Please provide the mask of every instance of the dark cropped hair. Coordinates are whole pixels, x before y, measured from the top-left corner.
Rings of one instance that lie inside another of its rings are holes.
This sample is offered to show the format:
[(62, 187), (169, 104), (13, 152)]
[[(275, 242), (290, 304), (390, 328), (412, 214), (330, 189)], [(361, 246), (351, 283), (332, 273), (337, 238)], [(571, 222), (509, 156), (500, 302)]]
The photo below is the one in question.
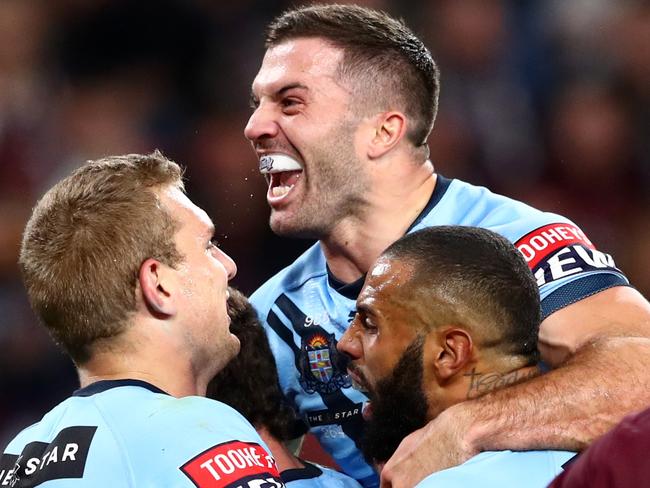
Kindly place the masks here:
[(401, 21), (393, 18), (384, 12), (353, 5), (315, 5), (296, 8), (283, 13), (268, 26), (266, 38), (266, 48), (274, 47), (288, 40), (299, 38), (321, 38), (344, 51), (343, 59), (339, 67), (339, 75), (342, 79), (352, 81), (354, 95), (385, 110), (391, 108), (403, 110), (412, 124), (407, 128), (407, 138), (416, 146), (425, 146), (437, 112), (439, 89), (439, 71), (429, 51), (418, 37)]
[(391, 245), (384, 253), (387, 258), (409, 264), (413, 271), (412, 278), (404, 289), (409, 301), (420, 304), (419, 310), (423, 310), (430, 326), (434, 327), (450, 321), (471, 327), (484, 341), (479, 347), (496, 347), (505, 354), (527, 358), (529, 365), (538, 361), (537, 343), (541, 312), (538, 288), (533, 276), (520, 252), (508, 240), (493, 232), (482, 228), (455, 226), (435, 226), (408, 234)]
[(297, 415), (292, 407), (288, 405), (279, 385), (276, 365), (264, 331), (253, 307), (242, 293), (229, 287), (228, 313), (231, 319), (230, 331), (240, 339), (241, 347), (239, 354), (208, 384), (207, 397), (227, 404), (240, 412), (252, 424), (257, 428), (265, 427), (274, 438), (281, 441), (286, 441), (300, 437), (307, 432), (307, 426)]

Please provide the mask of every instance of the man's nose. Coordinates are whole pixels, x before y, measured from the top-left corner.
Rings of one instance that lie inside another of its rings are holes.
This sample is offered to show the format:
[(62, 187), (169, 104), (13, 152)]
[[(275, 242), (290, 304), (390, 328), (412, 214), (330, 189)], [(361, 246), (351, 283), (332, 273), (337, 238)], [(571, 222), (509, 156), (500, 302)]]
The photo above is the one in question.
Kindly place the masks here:
[(337, 350), (346, 355), (353, 360), (359, 359), (362, 355), (361, 343), (355, 333), (355, 325), (356, 319), (355, 319), (337, 343)]
[(249, 119), (244, 131), (245, 137), (252, 142), (255, 142), (267, 138), (273, 138), (277, 136), (279, 129), (276, 118), (270, 105), (265, 104), (257, 107)]
[(226, 271), (227, 272), (228, 280), (232, 280), (236, 276), (237, 270), (237, 266), (233, 259), (229, 255), (222, 251), (222, 256), (220, 260)]

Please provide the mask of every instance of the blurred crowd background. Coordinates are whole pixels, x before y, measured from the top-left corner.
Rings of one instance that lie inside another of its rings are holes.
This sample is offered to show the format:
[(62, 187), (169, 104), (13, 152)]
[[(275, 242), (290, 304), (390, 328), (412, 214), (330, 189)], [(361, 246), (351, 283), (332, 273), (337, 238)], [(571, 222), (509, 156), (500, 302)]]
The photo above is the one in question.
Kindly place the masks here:
[[(257, 172), (257, 161), (242, 133), (250, 111), (250, 85), (262, 59), (264, 26), (272, 17), (296, 3), (277, 0), (0, 0), (0, 448), (20, 429), (34, 421), (77, 387), (73, 368), (36, 323), (21, 284), (16, 262), (22, 230), (34, 202), (54, 181), (85, 161), (106, 155), (150, 151), (157, 148), (187, 168), (189, 195), (214, 218), (222, 246), (240, 265), (234, 284), (248, 294), (311, 243), (274, 237), (268, 229), (264, 182)], [(619, 267), (646, 296), (650, 295), (650, 151), (648, 133), (650, 118), (650, 5), (647, 1), (607, 0), (380, 0), (355, 2), (385, 10), (404, 19), (426, 42), (443, 71), (440, 111), (430, 142), (432, 158), (438, 171), (563, 214), (575, 221), (601, 250), (613, 254)]]

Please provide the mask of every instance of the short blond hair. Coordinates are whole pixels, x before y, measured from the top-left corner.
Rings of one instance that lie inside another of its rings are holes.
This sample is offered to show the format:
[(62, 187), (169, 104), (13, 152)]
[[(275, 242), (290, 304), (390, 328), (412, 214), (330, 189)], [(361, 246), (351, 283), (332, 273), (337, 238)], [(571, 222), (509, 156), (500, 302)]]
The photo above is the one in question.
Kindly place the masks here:
[(133, 154), (109, 157), (89, 162), (52, 187), (36, 205), (25, 228), (19, 261), (25, 286), (33, 308), (55, 340), (78, 364), (86, 362), (91, 356), (91, 347), (95, 341), (119, 335), (128, 325), (128, 317), (136, 308), (136, 287), (140, 266), (149, 257), (171, 266), (177, 265), (182, 259), (173, 241), (179, 223), (163, 208), (155, 190), (168, 185), (183, 189), (182, 168), (156, 151), (147, 155)]

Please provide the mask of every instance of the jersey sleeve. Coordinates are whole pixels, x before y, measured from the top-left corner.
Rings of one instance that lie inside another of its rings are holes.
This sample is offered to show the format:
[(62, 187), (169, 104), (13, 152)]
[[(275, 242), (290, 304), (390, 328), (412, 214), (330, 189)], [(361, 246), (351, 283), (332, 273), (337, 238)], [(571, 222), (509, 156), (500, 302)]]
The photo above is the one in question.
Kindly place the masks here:
[(596, 247), (579, 227), (569, 222), (556, 222), (541, 226), (528, 233), (516, 241), (515, 245), (524, 257), (534, 276), (540, 289), (543, 319), (560, 309), (611, 287), (629, 285), (628, 280), (616, 265), (612, 256), (596, 249)]

